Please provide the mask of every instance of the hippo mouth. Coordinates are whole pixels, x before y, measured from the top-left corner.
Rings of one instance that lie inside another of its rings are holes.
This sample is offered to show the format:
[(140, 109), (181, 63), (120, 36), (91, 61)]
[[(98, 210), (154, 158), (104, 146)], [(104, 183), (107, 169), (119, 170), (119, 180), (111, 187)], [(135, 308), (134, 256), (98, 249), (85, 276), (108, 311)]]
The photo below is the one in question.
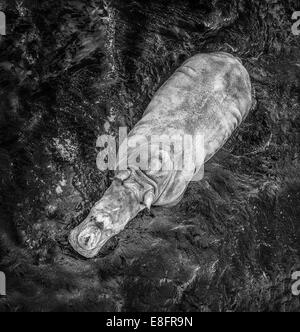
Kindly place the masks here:
[(74, 250), (84, 257), (87, 258), (93, 258), (99, 253), (101, 249), (105, 244), (115, 233), (110, 229), (104, 229), (103, 224), (88, 220), (80, 225), (71, 232), (69, 237), (69, 241)]

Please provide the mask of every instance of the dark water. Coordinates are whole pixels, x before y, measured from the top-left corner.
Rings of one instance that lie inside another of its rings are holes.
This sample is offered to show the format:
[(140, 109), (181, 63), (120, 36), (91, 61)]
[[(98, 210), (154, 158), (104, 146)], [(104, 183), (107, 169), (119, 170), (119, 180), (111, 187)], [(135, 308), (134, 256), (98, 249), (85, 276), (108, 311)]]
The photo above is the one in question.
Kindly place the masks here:
[[(300, 2), (291, 0), (167, 1), (79, 1), (57, 0), (16, 2), (1, 1), (0, 9), (7, 14), (8, 34), (0, 38), (0, 221), (0, 268), (7, 276), (9, 297), (0, 299), (0, 309), (8, 311), (36, 310), (161, 311), (179, 310), (190, 311), (272, 310), (299, 311), (299, 299), (291, 294), (291, 273), (300, 269), (299, 249), (300, 191), (299, 173), (300, 83), (300, 38), (291, 33), (292, 13), (300, 8)], [(98, 172), (96, 165), (96, 138), (105, 132), (116, 133), (119, 126), (132, 127), (139, 119), (156, 90), (182, 62), (193, 54), (219, 50), (229, 52), (240, 57), (250, 74), (256, 92), (257, 106), (226, 147), (207, 165), (205, 180), (191, 185), (182, 202), (174, 209), (156, 209), (138, 216), (117, 238), (110, 241), (97, 259), (86, 262), (72, 252), (67, 243), (68, 232), (81, 221), (110, 184), (112, 174)]]

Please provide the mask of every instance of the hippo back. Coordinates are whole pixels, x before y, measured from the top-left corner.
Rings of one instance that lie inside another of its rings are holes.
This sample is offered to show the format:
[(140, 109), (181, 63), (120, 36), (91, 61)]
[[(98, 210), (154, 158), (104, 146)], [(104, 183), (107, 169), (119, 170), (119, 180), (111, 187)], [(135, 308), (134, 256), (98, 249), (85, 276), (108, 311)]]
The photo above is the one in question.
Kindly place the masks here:
[[(164, 135), (169, 137), (181, 135), (202, 136), (204, 140), (204, 156), (202, 164), (196, 164), (193, 170), (188, 172), (176, 171), (144, 171), (144, 174), (157, 184), (155, 191), (155, 205), (172, 205), (177, 203), (183, 195), (188, 183), (200, 169), (226, 142), (250, 111), (252, 104), (252, 92), (249, 74), (238, 59), (229, 54), (220, 52), (216, 53), (195, 55), (184, 63), (156, 93), (141, 119), (129, 134), (129, 141), (141, 136), (151, 137)], [(134, 146), (128, 150), (128, 156), (132, 155), (136, 152)]]

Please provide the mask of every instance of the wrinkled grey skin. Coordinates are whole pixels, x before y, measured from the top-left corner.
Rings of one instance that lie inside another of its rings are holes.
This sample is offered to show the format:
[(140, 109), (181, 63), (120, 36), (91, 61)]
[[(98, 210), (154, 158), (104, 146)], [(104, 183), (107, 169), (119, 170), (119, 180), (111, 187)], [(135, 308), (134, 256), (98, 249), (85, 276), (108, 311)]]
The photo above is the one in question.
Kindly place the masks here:
[[(201, 164), (194, 163), (189, 171), (180, 171), (176, 170), (166, 171), (141, 170), (129, 165), (128, 171), (116, 172), (116, 178), (101, 200), (95, 205), (86, 220), (70, 233), (70, 242), (73, 248), (84, 257), (91, 258), (97, 255), (103, 246), (109, 239), (122, 231), (128, 222), (144, 209), (153, 206), (169, 206), (176, 205), (181, 199), (189, 183), (201, 168), (226, 142), (248, 114), (252, 106), (252, 89), (249, 75), (239, 60), (226, 53), (198, 54), (184, 63), (158, 91), (147, 108), (142, 119), (134, 128), (129, 135), (129, 140), (136, 141), (141, 134), (148, 137), (155, 135), (166, 135), (170, 137), (174, 135), (204, 135), (204, 157)], [(136, 153), (136, 148), (128, 147), (128, 159)], [(174, 157), (170, 155), (171, 162)]]

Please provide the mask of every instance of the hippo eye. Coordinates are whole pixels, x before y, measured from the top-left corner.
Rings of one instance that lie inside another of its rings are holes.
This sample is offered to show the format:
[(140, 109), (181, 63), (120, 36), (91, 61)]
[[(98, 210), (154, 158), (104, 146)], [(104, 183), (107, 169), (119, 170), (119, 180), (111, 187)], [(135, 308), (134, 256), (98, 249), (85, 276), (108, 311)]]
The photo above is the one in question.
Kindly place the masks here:
[(90, 219), (90, 221), (96, 223), (97, 221), (96, 217), (95, 216), (91, 216)]

